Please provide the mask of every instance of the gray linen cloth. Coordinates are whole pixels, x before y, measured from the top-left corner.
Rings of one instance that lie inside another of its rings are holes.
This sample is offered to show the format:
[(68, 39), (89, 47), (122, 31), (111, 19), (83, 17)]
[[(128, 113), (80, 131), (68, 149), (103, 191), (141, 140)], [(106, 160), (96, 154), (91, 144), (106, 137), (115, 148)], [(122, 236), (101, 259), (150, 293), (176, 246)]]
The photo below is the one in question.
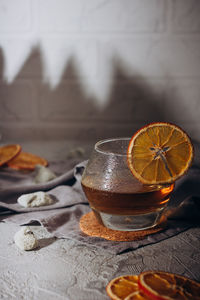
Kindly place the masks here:
[[(36, 221), (45, 227), (54, 237), (73, 239), (81, 243), (106, 249), (110, 252), (118, 254), (143, 246), (157, 242), (175, 235), (193, 226), (198, 226), (200, 217), (200, 169), (199, 164), (195, 162), (186, 175), (177, 181), (175, 189), (171, 198), (171, 207), (168, 213), (169, 216), (166, 228), (161, 232), (147, 236), (143, 240), (128, 242), (114, 242), (105, 240), (101, 238), (87, 236), (80, 231), (79, 226), (80, 217), (84, 214), (90, 211), (88, 202), (82, 190), (80, 182), (82, 173), (86, 164), (86, 160), (74, 166), (74, 162), (60, 162), (50, 163), (49, 168), (57, 174), (56, 178), (46, 183), (40, 184), (34, 182), (35, 172), (27, 172), (17, 171), (4, 167), (0, 169), (0, 220), (6, 222), (11, 222), (19, 225), (30, 224)], [(36, 191), (45, 191), (54, 197), (55, 201), (53, 205), (31, 208), (26, 208), (22, 207), (17, 203), (17, 199), (20, 195)], [(177, 210), (172, 207), (179, 207)]]

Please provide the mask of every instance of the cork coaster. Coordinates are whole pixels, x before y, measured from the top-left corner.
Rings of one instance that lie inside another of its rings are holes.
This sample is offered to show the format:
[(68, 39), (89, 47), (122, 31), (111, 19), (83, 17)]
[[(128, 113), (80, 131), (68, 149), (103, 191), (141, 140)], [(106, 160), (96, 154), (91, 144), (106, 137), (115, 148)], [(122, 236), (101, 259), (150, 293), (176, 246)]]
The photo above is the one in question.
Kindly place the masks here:
[(145, 236), (153, 234), (163, 230), (166, 224), (166, 219), (164, 216), (161, 222), (155, 227), (150, 229), (137, 231), (122, 231), (114, 230), (107, 228), (100, 224), (98, 222), (93, 212), (94, 211), (91, 211), (81, 217), (79, 225), (82, 232), (88, 236), (104, 238), (104, 239), (114, 241), (134, 241), (143, 239)]

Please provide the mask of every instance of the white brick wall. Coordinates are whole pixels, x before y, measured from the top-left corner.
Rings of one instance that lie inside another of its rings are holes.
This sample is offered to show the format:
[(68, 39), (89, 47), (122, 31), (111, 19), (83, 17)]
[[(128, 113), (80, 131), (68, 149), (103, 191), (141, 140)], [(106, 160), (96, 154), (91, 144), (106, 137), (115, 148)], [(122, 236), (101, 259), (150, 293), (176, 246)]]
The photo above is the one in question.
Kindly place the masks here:
[(183, 127), (195, 139), (200, 139), (200, 0), (85, 0), (0, 0), (0, 131), (4, 143), (8, 140), (54, 139), (95, 140), (111, 136), (130, 135), (141, 126), (148, 122), (160, 120), (174, 122)]
[(14, 1), (10, 0), (1, 0), (0, 3), (0, 32), (7, 34), (9, 33), (15, 35), (16, 33), (18, 34), (26, 32), (31, 30), (32, 22), (32, 13), (31, 0), (25, 0), (27, 1), (21, 0)]
[(39, 3), (40, 19), (39, 25), (41, 30), (44, 32), (70, 32), (87, 33), (92, 31), (96, 36), (97, 32), (106, 33), (114, 32), (118, 33), (121, 32), (125, 33), (134, 32), (159, 32), (164, 30), (165, 24), (165, 9), (166, 5), (164, 0), (111, 0), (107, 1), (97, 0), (58, 0), (60, 1), (52, 0), (42, 1)]

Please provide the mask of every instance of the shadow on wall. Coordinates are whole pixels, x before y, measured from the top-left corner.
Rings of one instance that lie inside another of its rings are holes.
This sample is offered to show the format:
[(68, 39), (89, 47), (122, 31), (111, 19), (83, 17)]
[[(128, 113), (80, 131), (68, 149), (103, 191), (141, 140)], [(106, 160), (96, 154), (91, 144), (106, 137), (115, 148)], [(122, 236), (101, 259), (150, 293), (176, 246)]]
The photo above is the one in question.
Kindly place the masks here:
[[(97, 104), (97, 99), (88, 96), (84, 88), (84, 78), (80, 77), (76, 62), (73, 57), (69, 60), (59, 84), (56, 88), (52, 89), (49, 83), (43, 79), (43, 67), (41, 54), (39, 48), (35, 48), (12, 83), (7, 83), (3, 78), (3, 74), (4, 64), (2, 51), (0, 51), (0, 76), (1, 80), (0, 91), (0, 130), (3, 135), (3, 139), (37, 139), (65, 139), (98, 140), (104, 138), (116, 136), (131, 136), (135, 130), (149, 122), (158, 121), (166, 121), (166, 117), (171, 115), (169, 106), (163, 109), (163, 103), (167, 104), (162, 89), (157, 88), (159, 82), (154, 81), (151, 86), (141, 77), (132, 77), (128, 76), (122, 63), (118, 58), (113, 60), (113, 76), (110, 88), (110, 94), (104, 106), (100, 108)], [(176, 120), (169, 119), (172, 122)]]

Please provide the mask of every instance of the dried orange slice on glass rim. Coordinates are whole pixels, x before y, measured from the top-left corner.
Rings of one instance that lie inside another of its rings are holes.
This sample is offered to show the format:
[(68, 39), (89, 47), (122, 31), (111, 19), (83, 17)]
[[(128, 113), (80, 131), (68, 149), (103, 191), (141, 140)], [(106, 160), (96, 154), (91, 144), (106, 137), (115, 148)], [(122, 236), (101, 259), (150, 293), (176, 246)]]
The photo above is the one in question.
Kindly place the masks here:
[(136, 275), (123, 275), (125, 276), (120, 276), (113, 279), (109, 282), (106, 288), (107, 293), (109, 297), (113, 300), (118, 300), (125, 299), (127, 296), (136, 291), (138, 291), (138, 276)]
[(21, 150), (21, 146), (17, 144), (12, 144), (10, 145), (1, 146), (0, 149), (0, 166), (1, 166), (5, 164), (11, 160), (19, 154)]
[(200, 284), (188, 278), (176, 274), (160, 271), (147, 271), (139, 274), (138, 279), (138, 285), (140, 290), (151, 299), (158, 300), (169, 300), (174, 299), (185, 300), (189, 299), (198, 300), (200, 299)]
[(143, 127), (134, 134), (130, 141), (127, 152), (127, 159), (129, 168), (135, 177), (144, 184), (162, 184), (173, 183), (187, 171), (191, 164), (193, 157), (193, 145), (188, 135), (179, 127), (173, 124), (162, 122), (155, 123), (152, 123)]
[(47, 160), (43, 158), (33, 154), (21, 151), (19, 155), (18, 155), (13, 159), (8, 162), (8, 166), (14, 169), (21, 170), (34, 170), (35, 166), (39, 164), (40, 165), (47, 166), (48, 164)]

